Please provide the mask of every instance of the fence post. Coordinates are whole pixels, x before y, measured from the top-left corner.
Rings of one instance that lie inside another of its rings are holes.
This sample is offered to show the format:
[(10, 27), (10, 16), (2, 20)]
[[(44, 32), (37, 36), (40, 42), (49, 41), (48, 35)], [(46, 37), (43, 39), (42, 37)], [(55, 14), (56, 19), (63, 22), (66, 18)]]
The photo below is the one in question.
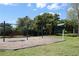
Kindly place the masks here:
[(27, 31), (27, 41), (28, 39), (28, 29)]
[(43, 26), (42, 28), (42, 39), (43, 37)]
[(65, 29), (63, 29), (62, 32), (62, 40), (64, 40), (64, 35)]
[(42, 39), (43, 37), (43, 22), (41, 25), (41, 29)]
[(27, 41), (28, 39), (28, 28), (29, 24), (27, 24)]
[(5, 22), (4, 20), (3, 27), (3, 32), (4, 30), (3, 35), (3, 42), (5, 42)]

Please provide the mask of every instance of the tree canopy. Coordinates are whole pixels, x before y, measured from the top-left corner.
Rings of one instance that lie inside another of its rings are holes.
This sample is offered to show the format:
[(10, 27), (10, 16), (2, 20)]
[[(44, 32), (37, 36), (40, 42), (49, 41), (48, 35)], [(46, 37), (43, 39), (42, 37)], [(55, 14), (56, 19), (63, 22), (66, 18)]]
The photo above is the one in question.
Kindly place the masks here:
[[(44, 13), (39, 15), (38, 15), (33, 18), (35, 19), (32, 19), (28, 16), (18, 18), (16, 23), (16, 25), (17, 23), (16, 28), (12, 29), (14, 28), (10, 25), (12, 24), (6, 23), (5, 25), (6, 29), (6, 34), (11, 34), (11, 31), (14, 35), (16, 33), (18, 35), (22, 35), (26, 36), (27, 34), (30, 35), (43, 35), (41, 34), (45, 35), (49, 35), (56, 34), (58, 32), (60, 32), (60, 34), (63, 28), (62, 27), (58, 27), (57, 24), (59, 24), (64, 23), (65, 29), (66, 32), (67, 30), (67, 33), (72, 33), (73, 32), (73, 28), (74, 28), (76, 29), (74, 30), (77, 30), (76, 26), (77, 28), (77, 24), (75, 24), (75, 27), (74, 26), (73, 21), (74, 20), (69, 20), (65, 19), (63, 20), (61, 19), (60, 21), (60, 15), (58, 14)], [(2, 23), (0, 23), (0, 33), (3, 33), (3, 25), (5, 24)], [(71, 15), (71, 11), (72, 10), (68, 11), (68, 14), (70, 18), (68, 19), (73, 19), (72, 16), (73, 12)]]

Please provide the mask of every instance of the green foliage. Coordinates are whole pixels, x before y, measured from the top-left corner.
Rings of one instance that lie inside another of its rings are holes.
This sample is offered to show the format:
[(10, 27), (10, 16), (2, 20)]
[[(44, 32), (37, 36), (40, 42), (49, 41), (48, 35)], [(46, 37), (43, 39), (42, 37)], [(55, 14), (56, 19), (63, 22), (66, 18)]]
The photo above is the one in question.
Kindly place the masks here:
[[(34, 20), (36, 23), (37, 30), (41, 32), (41, 30), (42, 28), (46, 33), (51, 34), (53, 34), (51, 33), (55, 31), (53, 31), (54, 27), (58, 24), (59, 19), (59, 15), (57, 14), (53, 14), (55, 15), (48, 13), (44, 13), (44, 14), (36, 16), (34, 19)], [(45, 29), (43, 29), (43, 28), (44, 28)]]
[[(73, 20), (68, 19), (64, 19), (59, 21), (61, 22), (59, 23), (64, 23), (65, 29), (67, 32), (68, 33), (73, 33), (73, 29), (74, 29), (74, 33), (77, 33), (77, 30), (78, 26), (76, 22), (74, 25)], [(75, 21), (74, 20), (74, 22), (75, 22)]]
[[(73, 27), (75, 29), (75, 31), (77, 31), (77, 23), (74, 21), (73, 20), (69, 20), (69, 19), (66, 20), (65, 18), (64, 20), (59, 20), (60, 19), (58, 14), (51, 14), (51, 13), (43, 13), (44, 14), (38, 15), (36, 17), (34, 17), (34, 20), (31, 20), (28, 16), (21, 18), (18, 19), (17, 24), (19, 25), (17, 27), (19, 31), (23, 34), (23, 33), (26, 33), (28, 31), (28, 32), (31, 32), (29, 33), (30, 36), (32, 34), (32, 35), (42, 35), (42, 32), (44, 35), (49, 35), (49, 34), (56, 34), (56, 33), (61, 33), (63, 28), (62, 27), (59, 27), (57, 28), (57, 24), (64, 23), (65, 25), (64, 26), (65, 26), (65, 31), (66, 31), (66, 33), (68, 32), (68, 33), (72, 33), (73, 32)], [(75, 23), (74, 22), (75, 22)], [(74, 23), (74, 24), (73, 23)]]
[(17, 27), (17, 31), (21, 33), (21, 34), (25, 36), (26, 35), (28, 34), (26, 33), (33, 30), (33, 20), (32, 20), (27, 16), (26, 16), (22, 18), (18, 18), (17, 25), (18, 23)]
[(18, 18), (17, 25), (18, 23), (18, 27), (23, 27), (29, 25), (30, 25), (31, 19), (27, 16), (26, 16), (22, 18)]
[(77, 3), (72, 4), (71, 2), (70, 7), (72, 9), (69, 9), (69, 14), (68, 14), (70, 18), (73, 22), (74, 27), (73, 27), (73, 34), (75, 31), (74, 29), (75, 26), (76, 28), (75, 24), (77, 23), (77, 30), (76, 30), (78, 34), (79, 37), (79, 23), (78, 25), (79, 21), (79, 4)]
[[(76, 32), (78, 27), (78, 26), (76, 22), (70, 19), (71, 20), (67, 19), (69, 20), (63, 19), (65, 20), (59, 20), (60, 18), (58, 14), (44, 13), (40, 15), (36, 15), (38, 16), (34, 17), (34, 20), (31, 19), (27, 16), (20, 18), (18, 18), (17, 23), (16, 29), (15, 27), (14, 30), (10, 24), (5, 24), (6, 26), (5, 27), (6, 31), (6, 35), (11, 34), (12, 31), (14, 36), (15, 34), (20, 35), (27, 35), (28, 32), (28, 35), (40, 35), (44, 34), (45, 35), (49, 35), (53, 34), (62, 33), (62, 31), (63, 27), (60, 27), (56, 25), (59, 24), (64, 23), (64, 25), (66, 33), (69, 32), (67, 33), (72, 33), (73, 32), (73, 28), (74, 28)], [(0, 30), (2, 32), (0, 32), (2, 36), (3, 30), (3, 24), (0, 24)]]
[[(11, 35), (11, 34), (13, 30), (11, 25), (7, 23), (5, 25), (5, 35)], [(0, 35), (4, 35), (4, 24), (2, 23), (0, 23)]]
[(32, 35), (34, 34), (35, 35), (43, 35), (41, 33), (43, 30), (43, 34), (46, 34), (44, 35), (49, 34), (54, 34), (51, 32), (55, 32), (53, 31), (54, 27), (58, 24), (59, 19), (59, 15), (57, 14), (44, 13), (40, 15), (39, 15), (34, 18), (34, 20), (32, 20), (27, 16), (22, 18), (18, 18), (17, 25), (18, 23), (17, 30), (18, 30), (22, 33), (26, 33), (28, 31), (29, 33), (29, 30)]

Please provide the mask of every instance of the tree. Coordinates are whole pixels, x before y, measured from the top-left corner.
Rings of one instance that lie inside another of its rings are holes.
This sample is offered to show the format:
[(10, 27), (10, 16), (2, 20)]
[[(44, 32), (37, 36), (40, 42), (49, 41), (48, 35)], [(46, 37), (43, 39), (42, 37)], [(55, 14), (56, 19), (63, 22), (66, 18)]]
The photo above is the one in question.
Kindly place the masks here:
[[(68, 33), (72, 33), (73, 32), (73, 28), (76, 29), (73, 27), (74, 25), (72, 20), (65, 20), (65, 24), (64, 22), (65, 26), (65, 30), (66, 29)], [(76, 27), (76, 26), (75, 25), (75, 27)]]
[(22, 27), (28, 25), (26, 24), (30, 23), (30, 19), (31, 20), (28, 16), (26, 16), (22, 18), (18, 18), (17, 25), (18, 23), (18, 27)]
[[(13, 29), (11, 25), (9, 23), (5, 23), (5, 35), (9, 35), (7, 36), (11, 35), (13, 30), (11, 29)], [(0, 35), (4, 35), (4, 23), (0, 23)]]
[(57, 14), (46, 13), (42, 13), (44, 14), (39, 15), (34, 18), (34, 21), (36, 21), (36, 23), (38, 30), (38, 31), (42, 32), (40, 31), (42, 26), (43, 29), (44, 27), (45, 32), (48, 32), (46, 33), (50, 34), (55, 31), (52, 31), (57, 24), (59, 20), (59, 15)]
[(26, 16), (22, 18), (18, 18), (17, 25), (17, 30), (24, 35), (27, 35), (24, 33), (29, 32), (27, 31), (32, 29), (32, 20), (27, 16)]
[(48, 34), (46, 35), (51, 34), (55, 33), (54, 32), (54, 29), (57, 25), (59, 21), (59, 19), (60, 19), (58, 14), (44, 13), (40, 15), (38, 15), (33, 19), (35, 20), (31, 20), (28, 16), (22, 18), (18, 18), (17, 24), (17, 28), (16, 29), (24, 35), (26, 35), (27, 30), (29, 33), (29, 34), (36, 35), (41, 35), (46, 34), (44, 35)]
[(73, 26), (73, 35), (75, 33), (75, 29), (77, 24), (77, 16), (74, 9), (73, 8), (69, 8), (68, 11), (67, 15), (68, 13), (68, 20), (70, 20), (70, 22), (74, 23), (72, 24)]
[(74, 3), (70, 5), (74, 8), (76, 15), (77, 13), (77, 18), (78, 30), (78, 37), (79, 35), (79, 3)]

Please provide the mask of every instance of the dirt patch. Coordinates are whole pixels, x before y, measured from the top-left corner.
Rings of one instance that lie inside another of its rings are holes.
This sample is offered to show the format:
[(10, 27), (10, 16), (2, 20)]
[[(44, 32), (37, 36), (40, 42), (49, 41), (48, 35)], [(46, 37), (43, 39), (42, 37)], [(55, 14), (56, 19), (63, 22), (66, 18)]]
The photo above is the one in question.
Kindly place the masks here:
[(31, 47), (36, 46), (48, 44), (61, 41), (63, 40), (61, 38), (57, 38), (49, 36), (44, 36), (43, 38), (41, 37), (29, 37), (28, 40), (25, 38), (6, 38), (6, 42), (3, 42), (1, 38), (0, 41), (0, 47), (1, 51), (3, 49), (19, 49)]

